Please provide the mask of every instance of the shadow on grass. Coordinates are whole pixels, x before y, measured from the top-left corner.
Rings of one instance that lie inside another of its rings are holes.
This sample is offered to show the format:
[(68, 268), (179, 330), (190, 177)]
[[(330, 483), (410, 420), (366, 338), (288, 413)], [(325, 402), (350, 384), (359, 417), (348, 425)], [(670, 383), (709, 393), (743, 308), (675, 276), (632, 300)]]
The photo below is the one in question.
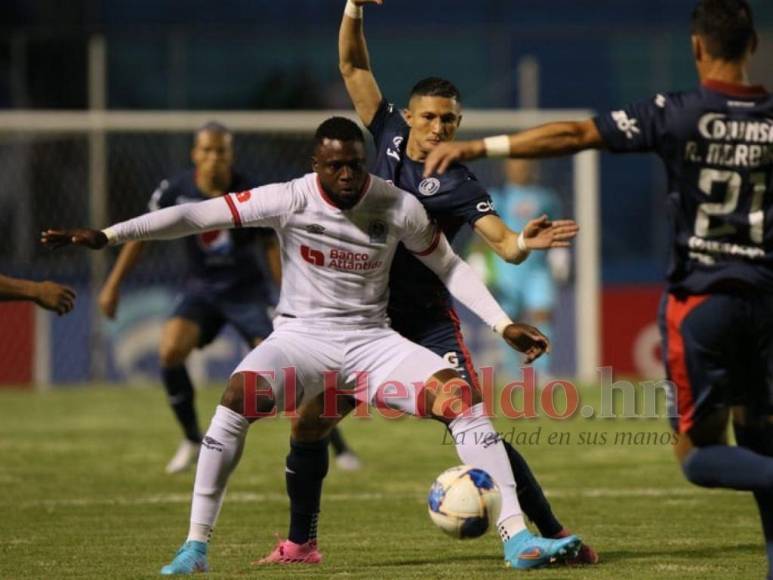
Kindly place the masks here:
[(630, 550), (605, 550), (601, 552), (601, 563), (613, 563), (631, 560), (641, 560), (656, 557), (680, 557), (694, 559), (700, 559), (705, 562), (715, 560), (723, 563), (727, 563), (727, 549), (732, 550), (733, 554), (755, 555), (764, 553), (763, 545), (753, 544), (741, 544), (721, 548), (714, 546), (710, 546), (694, 548), (678, 547), (671, 548), (665, 547), (663, 549), (642, 551)]

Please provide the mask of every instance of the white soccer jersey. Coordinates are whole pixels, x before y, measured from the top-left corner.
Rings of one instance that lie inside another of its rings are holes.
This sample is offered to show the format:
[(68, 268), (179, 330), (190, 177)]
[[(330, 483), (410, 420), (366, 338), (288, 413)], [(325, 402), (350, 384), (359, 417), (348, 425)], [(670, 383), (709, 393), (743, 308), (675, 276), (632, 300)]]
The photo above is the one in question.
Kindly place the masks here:
[(282, 315), (317, 321), (334, 318), (336, 324), (385, 324), (388, 295), (388, 283), (391, 260), (400, 240), (412, 251), (423, 255), (432, 252), (439, 241), (439, 231), (430, 222), (424, 209), (415, 197), (400, 190), (380, 178), (370, 177), (361, 198), (353, 208), (343, 211), (330, 202), (314, 173), (289, 182), (262, 187), (226, 197), (236, 226), (269, 226), (277, 231), (282, 251), (282, 289), (277, 312)]
[(401, 242), (439, 276), (455, 297), (490, 326), (501, 332), (509, 319), (468, 265), (453, 253), (445, 237), (430, 221), (423, 207), (415, 197), (370, 174), (362, 197), (352, 209), (341, 210), (328, 199), (316, 175), (312, 173), (288, 182), (273, 184), (205, 201), (165, 208), (107, 228), (105, 233), (112, 244), (132, 240), (170, 239), (210, 230), (231, 227), (270, 227), (276, 231), (282, 248), (282, 290), (277, 312), (282, 315), (319, 324), (362, 326), (384, 326), (387, 322), (388, 279), (391, 263), (397, 244)]

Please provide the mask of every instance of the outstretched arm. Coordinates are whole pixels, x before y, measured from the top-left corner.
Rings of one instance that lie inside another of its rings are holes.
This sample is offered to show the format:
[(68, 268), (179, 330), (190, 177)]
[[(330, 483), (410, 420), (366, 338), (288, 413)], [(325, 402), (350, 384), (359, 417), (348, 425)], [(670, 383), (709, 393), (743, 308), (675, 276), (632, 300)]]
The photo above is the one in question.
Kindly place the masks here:
[(425, 178), (436, 173), (443, 174), (452, 163), (476, 159), (483, 157), (537, 158), (552, 157), (576, 153), (588, 149), (597, 149), (604, 146), (604, 141), (593, 119), (583, 121), (551, 123), (510, 135), (505, 135), (470, 141), (462, 141), (442, 143), (431, 151), (425, 162), (424, 174)]
[(59, 230), (50, 229), (42, 233), (41, 242), (49, 247), (56, 248), (71, 244), (84, 246), (95, 250), (129, 241), (137, 241), (173, 239), (197, 233), (218, 229), (232, 228), (236, 226), (232, 209), (234, 201), (228, 195), (200, 202), (184, 204), (154, 211), (109, 227), (102, 231), (89, 229)]
[(382, 4), (382, 0), (348, 0), (339, 32), (339, 68), (352, 103), (363, 124), (370, 125), (382, 100), (382, 94), (371, 70), (369, 56), (365, 39), (363, 25), (362, 7), (367, 4)]
[(527, 223), (523, 230), (520, 234), (510, 229), (498, 215), (487, 215), (477, 220), (474, 226), (475, 232), (504, 260), (513, 264), (520, 264), (527, 258), (531, 250), (547, 250), (553, 248), (566, 248), (571, 246), (571, 240), (578, 234), (579, 226), (572, 220), (557, 220), (551, 221), (544, 215)]
[(72, 310), (76, 296), (75, 292), (71, 288), (49, 281), (40, 282), (18, 279), (0, 275), (0, 301), (11, 301), (15, 300), (32, 301), (43, 308), (53, 311), (60, 315), (65, 314)]

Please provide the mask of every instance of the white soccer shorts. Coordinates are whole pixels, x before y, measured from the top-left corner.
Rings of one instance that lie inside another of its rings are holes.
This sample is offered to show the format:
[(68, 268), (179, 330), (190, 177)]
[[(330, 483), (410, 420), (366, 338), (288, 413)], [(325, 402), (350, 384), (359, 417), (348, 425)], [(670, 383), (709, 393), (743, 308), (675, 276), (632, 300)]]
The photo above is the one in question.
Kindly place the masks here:
[(281, 411), (292, 409), (294, 398), (295, 408), (316, 397), (326, 389), (337, 388), (339, 392), (347, 390), (359, 401), (372, 405), (379, 404), (411, 414), (416, 415), (418, 398), (425, 383), (438, 371), (450, 368), (449, 364), (433, 352), (408, 340), (389, 327), (351, 328), (340, 325), (310, 325), (307, 321), (278, 317), (275, 321), (275, 329), (269, 337), (249, 353), (234, 370), (233, 374), (244, 372), (258, 373), (270, 382), (277, 408)]

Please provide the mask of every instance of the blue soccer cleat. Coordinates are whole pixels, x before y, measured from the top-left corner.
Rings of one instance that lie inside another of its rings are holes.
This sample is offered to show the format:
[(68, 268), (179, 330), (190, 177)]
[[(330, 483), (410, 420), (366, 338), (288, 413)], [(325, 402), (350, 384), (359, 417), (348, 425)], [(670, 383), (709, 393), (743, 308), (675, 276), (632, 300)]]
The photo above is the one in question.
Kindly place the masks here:
[(172, 562), (161, 569), (161, 575), (186, 575), (195, 573), (208, 571), (207, 550), (207, 543), (196, 541), (186, 541), (177, 552)]
[(527, 530), (523, 530), (511, 538), (504, 544), (505, 560), (506, 565), (518, 569), (530, 569), (545, 566), (553, 562), (576, 556), (581, 546), (581, 539), (574, 535), (559, 539), (551, 539), (535, 536)]

